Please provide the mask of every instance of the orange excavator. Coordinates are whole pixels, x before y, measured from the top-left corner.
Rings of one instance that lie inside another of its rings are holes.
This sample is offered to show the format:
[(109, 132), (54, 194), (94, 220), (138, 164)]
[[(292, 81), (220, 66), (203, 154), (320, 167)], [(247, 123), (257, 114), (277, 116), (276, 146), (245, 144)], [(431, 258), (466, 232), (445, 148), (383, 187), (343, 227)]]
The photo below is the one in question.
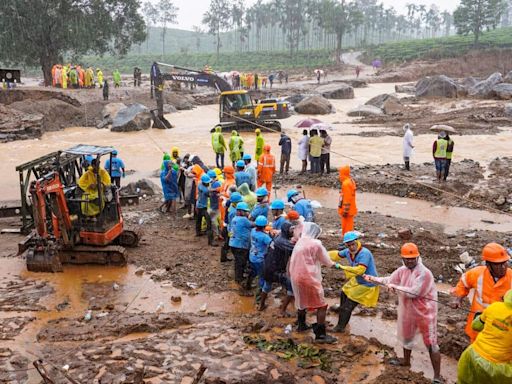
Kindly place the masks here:
[[(135, 231), (127, 230), (124, 226), (118, 189), (114, 184), (106, 185), (101, 181), (100, 158), (106, 156), (112, 157), (113, 148), (87, 145), (78, 145), (67, 150), (57, 152), (17, 167), (20, 175), (24, 172), (33, 173), (37, 177), (29, 183), (28, 193), (29, 201), (25, 200), (23, 184), (22, 182), (22, 201), (27, 202), (21, 206), (31, 207), (32, 224), (34, 229), (19, 249), (25, 253), (28, 271), (38, 272), (61, 272), (64, 263), (78, 264), (99, 264), (122, 265), (127, 263), (125, 246), (134, 247), (138, 245), (140, 235)], [(78, 184), (79, 178), (89, 170), (94, 176), (96, 186), (94, 194), (82, 190)]]

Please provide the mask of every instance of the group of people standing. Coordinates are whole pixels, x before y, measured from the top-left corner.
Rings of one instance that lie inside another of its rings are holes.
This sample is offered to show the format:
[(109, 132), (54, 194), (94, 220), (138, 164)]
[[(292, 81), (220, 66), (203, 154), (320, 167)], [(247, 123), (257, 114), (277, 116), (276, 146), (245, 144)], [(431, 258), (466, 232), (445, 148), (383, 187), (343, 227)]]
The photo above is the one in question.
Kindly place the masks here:
[(303, 129), (303, 135), (298, 143), (298, 155), (302, 163), (301, 175), (307, 171), (308, 159), (309, 159), (311, 166), (311, 173), (316, 173), (323, 174), (325, 171), (328, 175), (330, 172), (330, 156), (332, 139), (328, 134), (326, 130), (320, 130), (320, 136), (318, 130), (312, 128), (308, 133), (308, 129)]
[[(82, 88), (95, 88), (97, 83), (99, 88), (108, 87), (108, 83), (101, 68), (96, 68), (96, 73), (92, 67), (85, 69), (80, 65), (73, 65), (69, 63), (68, 65), (56, 64), (53, 66), (51, 71), (52, 75), (52, 86), (64, 89), (71, 88), (77, 89)], [(115, 69), (112, 74), (113, 83), (115, 87), (121, 87), (121, 75), (118, 69)]]

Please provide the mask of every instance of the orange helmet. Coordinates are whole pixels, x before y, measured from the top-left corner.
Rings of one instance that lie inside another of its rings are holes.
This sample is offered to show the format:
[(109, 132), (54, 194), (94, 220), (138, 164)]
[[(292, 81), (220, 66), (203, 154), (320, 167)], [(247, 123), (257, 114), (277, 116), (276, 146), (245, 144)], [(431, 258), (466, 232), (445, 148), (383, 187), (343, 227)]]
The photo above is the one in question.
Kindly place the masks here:
[(489, 243), (482, 249), (482, 256), (483, 260), (495, 263), (501, 263), (509, 260), (510, 257), (504, 247), (496, 243)]
[(290, 210), (287, 214), (287, 219), (290, 220), (297, 220), (301, 217), (300, 216), (298, 212), (294, 210)]
[(223, 168), (223, 173), (226, 174), (234, 174), (235, 171), (234, 170), (233, 166), (229, 165), (228, 165)]
[(405, 243), (401, 248), (401, 257), (406, 258), (416, 258), (420, 256), (420, 254), (417, 245), (413, 243)]
[(265, 150), (263, 151), (270, 152), (271, 148), (272, 147), (268, 144), (267, 144), (265, 145), (264, 145), (263, 149)]

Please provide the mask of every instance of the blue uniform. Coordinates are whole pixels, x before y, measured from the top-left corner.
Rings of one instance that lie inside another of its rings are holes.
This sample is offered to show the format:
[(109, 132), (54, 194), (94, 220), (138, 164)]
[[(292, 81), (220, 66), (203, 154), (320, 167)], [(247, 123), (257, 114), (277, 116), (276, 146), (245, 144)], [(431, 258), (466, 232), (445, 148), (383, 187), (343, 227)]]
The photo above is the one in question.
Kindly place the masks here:
[(306, 199), (301, 199), (295, 203), (294, 206), (294, 210), (296, 210), (299, 214), (305, 218), (305, 221), (309, 222), (313, 222), (314, 220), (314, 211), (311, 205), (311, 204), (310, 200)]
[(237, 171), (239, 172), (235, 172), (235, 182), (237, 187), (240, 187), (242, 184), (247, 183), (249, 187), (251, 186), (252, 182), (250, 175), (247, 172), (243, 171)]
[(202, 183), (200, 183), (198, 187), (198, 199), (196, 204), (197, 208), (207, 208), (208, 204), (209, 190), (208, 186), (206, 186)]
[(232, 221), (230, 225), (230, 231), (232, 235), (229, 242), (229, 246), (236, 248), (239, 248), (249, 250), (251, 245), (251, 230), (253, 226), (252, 222), (248, 218), (244, 216), (235, 216)]
[(229, 214), (225, 215), (225, 224), (229, 227), (233, 219), (236, 215), (236, 208), (232, 205), (230, 205), (228, 209), (228, 213)]
[(273, 229), (277, 230), (281, 230), (281, 228), (283, 224), (286, 220), (285, 216), (282, 215), (277, 218), (277, 219), (273, 221), (272, 226)]
[(219, 191), (217, 190), (211, 190), (210, 193), (210, 209), (213, 210), (219, 210)]
[(251, 232), (251, 244), (249, 260), (253, 263), (263, 263), (266, 254), (268, 249), (269, 244), (271, 243), (272, 239), (268, 234), (263, 231), (259, 231), (253, 228)]
[[(371, 252), (366, 248), (362, 247), (356, 254), (353, 260), (348, 249), (344, 249), (338, 253), (340, 257), (347, 259), (351, 267), (355, 267), (361, 265), (365, 266), (366, 270), (365, 274), (377, 277), (378, 275), (373, 256)], [(375, 284), (368, 282), (361, 276), (357, 276), (356, 279), (359, 284), (369, 287), (374, 287)]]
[(122, 177), (122, 171), (120, 170), (125, 168), (124, 162), (119, 158), (115, 157), (113, 157), (111, 162), (108, 158), (105, 162), (105, 169), (108, 173), (109, 172), (110, 166), (110, 163), (112, 168), (110, 175), (112, 177)]
[(260, 215), (265, 217), (266, 219), (268, 216), (269, 207), (268, 203), (257, 203), (253, 209), (250, 214), (250, 217), (254, 220)]

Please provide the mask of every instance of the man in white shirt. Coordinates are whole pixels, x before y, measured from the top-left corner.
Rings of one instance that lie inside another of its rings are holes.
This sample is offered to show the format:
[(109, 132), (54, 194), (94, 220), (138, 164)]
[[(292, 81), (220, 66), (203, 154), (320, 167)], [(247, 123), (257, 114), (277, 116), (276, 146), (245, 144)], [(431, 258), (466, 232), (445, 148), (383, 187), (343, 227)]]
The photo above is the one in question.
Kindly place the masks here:
[(412, 156), (413, 148), (414, 148), (413, 141), (413, 137), (412, 126), (410, 123), (406, 123), (403, 127), (404, 132), (403, 141), (403, 155), (405, 166), (405, 170), (410, 171), (410, 157)]

